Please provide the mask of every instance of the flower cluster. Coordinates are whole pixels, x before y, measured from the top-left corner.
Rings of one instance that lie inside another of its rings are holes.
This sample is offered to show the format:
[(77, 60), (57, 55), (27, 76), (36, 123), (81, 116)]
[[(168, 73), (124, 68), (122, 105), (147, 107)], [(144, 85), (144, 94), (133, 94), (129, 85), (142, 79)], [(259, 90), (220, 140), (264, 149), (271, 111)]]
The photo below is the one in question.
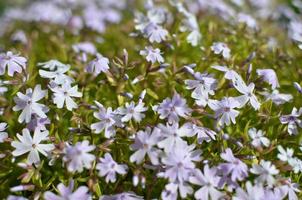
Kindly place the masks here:
[(145, 1), (133, 0), (38, 0), (5, 8), (0, 18), (1, 27), (0, 34), (0, 182), (0, 199), (17, 200), (39, 199), (52, 200), (136, 200), (151, 199), (174, 200), (180, 199), (215, 200), (229, 199), (236, 200), (297, 200), (302, 198), (300, 189), (302, 168), (302, 153), (301, 132), (302, 128), (301, 81), (302, 17), (302, 3), (294, 0), (289, 4), (276, 0), (235, 0), (225, 1), (193, 0)]

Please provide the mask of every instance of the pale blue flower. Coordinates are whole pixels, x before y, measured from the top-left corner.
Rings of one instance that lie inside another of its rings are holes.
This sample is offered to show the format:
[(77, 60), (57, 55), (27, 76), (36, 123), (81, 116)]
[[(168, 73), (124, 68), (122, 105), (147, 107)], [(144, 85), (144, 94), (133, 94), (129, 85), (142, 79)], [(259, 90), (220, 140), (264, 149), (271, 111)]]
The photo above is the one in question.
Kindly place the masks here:
[(271, 93), (267, 91), (262, 92), (262, 95), (264, 95), (266, 99), (266, 101), (272, 100), (274, 104), (279, 105), (283, 104), (292, 100), (293, 98), (294, 97), (290, 94), (281, 93), (277, 90), (276, 89), (271, 92)]
[(105, 180), (107, 183), (110, 182), (114, 183), (116, 180), (116, 172), (117, 174), (121, 174), (123, 175), (127, 173), (127, 169), (128, 169), (127, 165), (123, 165), (119, 164), (115, 161), (113, 159), (111, 155), (112, 154), (106, 153), (103, 158), (100, 158), (100, 162), (96, 165), (96, 169), (99, 170), (99, 176), (103, 177), (106, 176)]
[(261, 130), (257, 130), (256, 128), (252, 128), (248, 130), (248, 133), (252, 140), (251, 144), (255, 147), (259, 147), (263, 146), (268, 147), (270, 144), (270, 140), (266, 137), (264, 137), (264, 132)]
[(280, 118), (280, 122), (283, 124), (287, 124), (287, 130), (290, 135), (297, 135), (298, 133), (298, 127), (302, 128), (302, 122), (299, 118), (302, 114), (302, 108), (298, 109), (294, 107), (291, 113), (292, 114), (286, 115), (282, 115)]
[(148, 108), (146, 107), (144, 107), (144, 102), (143, 102), (140, 100), (137, 105), (133, 102), (133, 101), (129, 103), (127, 101), (124, 108), (122, 107), (120, 107), (117, 111), (118, 114), (122, 115), (121, 121), (123, 122), (127, 122), (131, 120), (132, 119), (134, 119), (134, 121), (139, 122), (145, 117), (145, 113), (144, 115), (143, 112), (147, 111)]
[(69, 200), (67, 199), (74, 200), (78, 199), (81, 200), (91, 200), (92, 198), (90, 194), (89, 193), (89, 189), (85, 186), (80, 186), (79, 188), (75, 189), (74, 186), (74, 182), (72, 179), (67, 187), (62, 183), (58, 184), (57, 189), (59, 193), (57, 196), (55, 193), (48, 191), (44, 193), (44, 199), (47, 200)]
[(235, 124), (236, 124), (236, 122), (235, 118), (239, 115), (239, 111), (238, 111), (234, 109), (240, 107), (240, 103), (233, 98), (231, 97), (226, 97), (219, 101), (215, 100), (211, 100), (208, 104), (211, 109), (215, 111), (215, 118), (220, 117), (218, 120), (218, 124), (221, 126), (225, 125), (223, 124), (230, 125), (231, 122)]
[(168, 122), (166, 125), (160, 124), (157, 127), (159, 128), (161, 135), (160, 141), (157, 143), (158, 147), (162, 148), (167, 153), (168, 153), (172, 150), (178, 146), (182, 143), (186, 143), (187, 142), (181, 138), (184, 137), (190, 137), (194, 135), (195, 134), (192, 130), (191, 132), (191, 127), (186, 124), (182, 125), (184, 126), (179, 126), (179, 124), (177, 123), (169, 124)]
[(222, 172), (224, 176), (232, 175), (231, 176), (231, 180), (235, 182), (237, 180), (241, 181), (245, 179), (247, 177), (248, 173), (248, 168), (246, 164), (239, 159), (234, 156), (232, 150), (229, 148), (227, 148), (224, 153), (221, 153), (221, 158), (226, 161), (227, 161), (227, 163), (223, 163), (218, 166), (218, 167)]
[(45, 69), (48, 69), (52, 71), (54, 71), (56, 69), (69, 69), (70, 67), (70, 65), (65, 64), (57, 60), (53, 59), (50, 60), (45, 62), (41, 62), (37, 64), (40, 68), (41, 67)]
[(135, 138), (135, 143), (131, 145), (131, 149), (136, 151), (135, 153), (130, 156), (130, 161), (139, 164), (142, 162), (146, 155), (147, 154), (150, 160), (153, 165), (158, 165), (159, 163), (158, 159), (161, 151), (155, 147), (158, 143), (160, 141), (161, 135), (160, 131), (157, 127), (153, 128), (153, 131), (150, 127), (146, 127), (145, 131), (140, 131), (136, 133)]
[(10, 51), (8, 51), (8, 52), (0, 54), (0, 75), (3, 75), (5, 72), (7, 67), (8, 75), (12, 77), (12, 75), (13, 77), (15, 72), (20, 73), (24, 70), (26, 69), (26, 65), (27, 59), (18, 55), (14, 54)]
[(48, 140), (49, 131), (41, 131), (38, 129), (35, 130), (33, 138), (30, 134), (29, 130), (27, 129), (23, 129), (22, 131), (22, 135), (18, 134), (17, 135), (17, 139), (18, 137), (19, 141), (14, 141), (10, 144), (16, 149), (11, 153), (16, 157), (22, 155), (28, 152), (29, 152), (29, 154), (27, 160), (28, 163), (31, 164), (33, 163), (36, 164), (40, 162), (40, 158), (39, 153), (40, 153), (45, 156), (49, 156), (47, 155), (51, 150), (55, 149), (53, 144), (41, 144), (41, 142)]
[(96, 101), (95, 102), (98, 108), (98, 112), (94, 112), (94, 117), (101, 121), (91, 124), (91, 128), (95, 133), (99, 133), (103, 131), (104, 129), (104, 134), (106, 138), (110, 138), (114, 136), (116, 132), (115, 127), (116, 126), (121, 127), (122, 125), (118, 116), (112, 109), (113, 108), (109, 107), (106, 109), (103, 105)]
[(188, 145), (185, 143), (179, 143), (165, 156), (162, 159), (162, 163), (166, 166), (165, 171), (162, 176), (170, 181), (168, 182), (174, 182), (183, 183), (189, 180), (189, 178), (194, 170), (195, 168), (195, 162), (202, 160), (200, 156), (201, 152), (200, 150), (193, 150), (195, 149), (195, 145)]
[(145, 56), (147, 61), (152, 63), (153, 65), (155, 62), (162, 63), (164, 62), (164, 58), (160, 55), (162, 54), (158, 48), (154, 49), (152, 48), (154, 47), (149, 46), (144, 48), (146, 49), (145, 50), (141, 50), (140, 53), (140, 55)]
[(64, 155), (63, 160), (66, 164), (67, 162), (67, 167), (68, 171), (73, 172), (77, 172), (75, 171), (82, 172), (83, 168), (90, 169), (92, 165), (92, 163), (95, 159), (95, 156), (89, 152), (93, 151), (96, 147), (93, 145), (89, 145), (89, 141), (85, 140), (81, 141), (83, 142), (78, 142), (73, 146), (72, 146), (68, 144), (67, 145), (64, 150)]
[(96, 58), (90, 62), (88, 64), (85, 69), (87, 73), (94, 73), (92, 74), (97, 75), (101, 73), (101, 72), (105, 73), (108, 72), (109, 68), (109, 59), (105, 57), (104, 57), (100, 54), (96, 54)]
[(167, 118), (169, 123), (177, 122), (179, 121), (179, 117), (186, 117), (190, 116), (192, 111), (188, 106), (185, 99), (181, 97), (178, 93), (175, 93), (172, 99), (168, 98), (166, 98), (163, 102), (158, 105), (153, 107), (153, 110), (157, 111), (159, 114), (160, 119), (165, 119)]
[(208, 200), (210, 196), (210, 200), (218, 200), (225, 195), (224, 194), (224, 193), (218, 190), (218, 185), (220, 178), (217, 174), (217, 169), (215, 168), (211, 168), (210, 169), (208, 165), (205, 165), (204, 168), (203, 173), (199, 170), (195, 170), (192, 176), (189, 178), (190, 182), (196, 185), (201, 186), (201, 188), (196, 191), (194, 197), (199, 200)]
[(216, 54), (222, 54), (222, 55), (225, 59), (229, 59), (231, 55), (230, 54), (231, 51), (225, 43), (219, 42), (214, 42), (212, 46), (211, 45), (211, 50)]
[(246, 190), (245, 190), (241, 188), (240, 187), (236, 189), (236, 193), (234, 197), (233, 196), (233, 200), (266, 200), (265, 195), (265, 191), (262, 185), (254, 185), (254, 186), (248, 181), (245, 186), (246, 186)]
[(82, 97), (82, 93), (80, 92), (78, 92), (78, 87), (77, 85), (72, 87), (70, 83), (66, 83), (61, 86), (58, 86), (50, 89), (54, 92), (53, 97), (53, 101), (57, 106), (59, 108), (63, 108), (64, 104), (66, 104), (67, 109), (71, 111), (76, 108), (79, 107), (71, 97), (75, 97), (79, 98)]
[(276, 74), (274, 70), (272, 69), (257, 69), (256, 71), (258, 75), (259, 76), (263, 78), (263, 80), (270, 84), (273, 90), (274, 90), (279, 87), (280, 87), (278, 79)]
[(46, 110), (48, 110), (46, 106), (37, 102), (39, 101), (46, 96), (47, 92), (47, 90), (41, 90), (41, 85), (36, 85), (33, 91), (31, 88), (27, 89), (25, 95), (20, 92), (17, 93), (17, 97), (13, 97), (16, 104), (13, 108), (14, 111), (18, 111), (22, 110), (22, 111), (18, 119), (18, 120), (21, 124), (24, 120), (27, 123), (31, 121), (32, 114), (35, 114), (42, 118), (47, 118), (46, 113), (45, 115)]
[(258, 176), (256, 179), (257, 182), (262, 184), (266, 183), (269, 185), (267, 186), (272, 186), (275, 182), (275, 180), (274, 175), (275, 175), (279, 174), (279, 170), (276, 169), (275, 165), (274, 165), (269, 161), (262, 160), (261, 159), (260, 164), (253, 164), (252, 168), (250, 169), (251, 173), (258, 175)]

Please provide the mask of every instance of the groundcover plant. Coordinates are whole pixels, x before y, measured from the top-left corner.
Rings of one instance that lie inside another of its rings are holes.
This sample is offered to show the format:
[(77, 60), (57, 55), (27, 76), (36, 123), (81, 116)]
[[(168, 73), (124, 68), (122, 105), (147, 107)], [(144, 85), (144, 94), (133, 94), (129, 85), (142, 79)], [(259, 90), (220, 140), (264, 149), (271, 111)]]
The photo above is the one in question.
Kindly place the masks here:
[(57, 200), (86, 200), (90, 199), (113, 200), (167, 199), (232, 200), (261, 200), (302, 199), (300, 188), (302, 168), (302, 90), (301, 86), (302, 66), (302, 0), (85, 0), (52, 0), (22, 1), (12, 0), (1, 2), (0, 34), (0, 199), (19, 200), (34, 199)]

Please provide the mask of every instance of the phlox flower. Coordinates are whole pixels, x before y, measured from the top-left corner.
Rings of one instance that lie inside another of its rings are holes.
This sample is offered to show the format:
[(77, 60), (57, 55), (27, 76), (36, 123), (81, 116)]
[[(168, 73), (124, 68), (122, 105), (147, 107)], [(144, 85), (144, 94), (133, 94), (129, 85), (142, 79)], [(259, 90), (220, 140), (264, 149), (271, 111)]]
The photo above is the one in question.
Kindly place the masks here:
[(18, 119), (18, 120), (21, 124), (24, 120), (27, 124), (31, 120), (32, 114), (35, 114), (42, 118), (47, 118), (46, 114), (45, 113), (47, 109), (48, 108), (44, 105), (39, 103), (36, 103), (46, 96), (47, 92), (47, 90), (41, 90), (41, 85), (36, 85), (33, 91), (31, 88), (27, 89), (25, 95), (20, 92), (17, 93), (17, 97), (13, 97), (16, 104), (13, 108), (14, 111), (18, 111), (22, 110), (22, 111)]
[(148, 11), (147, 16), (142, 15), (144, 14), (138, 13), (136, 15), (135, 21), (136, 25), (135, 28), (141, 32), (144, 36), (148, 38), (151, 43), (155, 42), (160, 43), (161, 41), (165, 41), (168, 34), (167, 30), (163, 28), (162, 24), (165, 22), (166, 18), (166, 14), (167, 14), (165, 10), (161, 8), (157, 8), (152, 6), (152, 8)]
[(70, 66), (59, 61), (54, 59), (52, 59), (50, 60), (45, 62), (41, 62), (37, 64), (40, 68), (41, 67), (45, 69), (48, 69), (52, 71), (54, 71), (56, 69), (69, 69), (70, 67)]
[(145, 46), (145, 50), (141, 50), (140, 53), (140, 55), (145, 56), (147, 61), (152, 63), (153, 65), (155, 62), (162, 63), (164, 62), (164, 58), (160, 55), (162, 54), (158, 48), (154, 49), (150, 46), (146, 47)]
[(83, 18), (86, 26), (93, 30), (99, 32), (97, 33), (102, 33), (106, 30), (105, 15), (105, 10), (101, 10), (103, 11), (101, 13), (100, 10), (97, 5), (95, 7), (93, 3), (91, 6), (87, 6), (83, 11)]
[(58, 68), (54, 71), (48, 71), (40, 69), (39, 71), (39, 75), (43, 78), (46, 78), (52, 80), (50, 81), (56, 85), (58, 85), (68, 83), (73, 83), (74, 81), (74, 79), (67, 75), (65, 73), (69, 71), (70, 67), (69, 65), (63, 65), (65, 66), (57, 67)]
[(202, 36), (199, 30), (197, 29), (193, 30), (188, 34), (188, 35), (186, 39), (187, 39), (187, 42), (193, 46), (197, 46), (199, 43), (202, 37)]
[(264, 132), (261, 130), (257, 130), (256, 128), (252, 128), (248, 130), (248, 134), (252, 140), (251, 144), (255, 147), (259, 147), (263, 146), (268, 147), (270, 144), (270, 140), (268, 138), (264, 137)]
[(236, 100), (240, 103), (240, 107), (243, 107), (247, 102), (251, 102), (250, 103), (255, 110), (257, 110), (259, 109), (261, 104), (259, 102), (257, 98), (253, 92), (255, 87), (254, 83), (251, 83), (247, 86), (243, 81), (243, 84), (233, 84), (236, 89), (241, 93), (243, 94), (243, 95), (236, 97), (235, 96), (235, 101)]
[(47, 190), (44, 194), (44, 199), (47, 200), (65, 200), (69, 199), (71, 200), (73, 199), (90, 200), (92, 199), (90, 194), (89, 193), (89, 189), (85, 186), (80, 186), (79, 188), (75, 189), (74, 188), (74, 182), (72, 179), (67, 187), (62, 183), (58, 184), (57, 189), (59, 193), (59, 195), (56, 195), (55, 193), (48, 191)]
[(189, 179), (190, 182), (196, 185), (201, 186), (201, 188), (196, 191), (194, 195), (195, 199), (202, 200), (208, 200), (210, 196), (210, 200), (218, 200), (225, 195), (217, 189), (218, 187), (219, 182), (220, 178), (217, 174), (217, 169), (215, 168), (211, 168), (210, 169), (208, 165), (205, 165), (203, 170), (203, 174), (200, 170), (195, 170), (193, 174)]
[(48, 140), (48, 136), (49, 132), (47, 131), (41, 131), (38, 129), (35, 130), (33, 137), (30, 134), (29, 130), (27, 129), (23, 129), (22, 131), (22, 135), (18, 134), (17, 135), (17, 139), (18, 137), (19, 141), (14, 141), (10, 144), (16, 149), (11, 153), (16, 157), (22, 155), (28, 152), (29, 152), (29, 154), (27, 158), (27, 162), (30, 164), (35, 163), (33, 164), (37, 164), (40, 162), (40, 158), (39, 153), (40, 153), (45, 156), (52, 150), (54, 149), (54, 145), (52, 144), (41, 144), (41, 142)]
[(286, 192), (278, 188), (272, 188), (272, 189), (268, 187), (266, 187), (264, 191), (264, 193), (265, 193), (263, 198), (264, 200), (267, 199), (280, 200), (284, 199), (284, 198), (286, 194), (283, 192)]
[(24, 31), (22, 30), (16, 30), (11, 37), (11, 40), (15, 42), (19, 42), (25, 45), (28, 44), (28, 40)]
[(33, 117), (32, 120), (27, 124), (27, 128), (31, 131), (34, 131), (36, 129), (42, 130), (42, 131), (46, 130), (46, 126), (44, 125), (50, 124), (50, 122), (49, 118), (41, 118), (38, 116), (34, 115), (34, 119)]
[(92, 74), (97, 75), (101, 73), (101, 72), (105, 73), (108, 72), (109, 68), (109, 59), (105, 57), (104, 57), (100, 54), (96, 54), (96, 58), (90, 62), (88, 64), (85, 69), (87, 73), (94, 73)]
[(247, 177), (248, 173), (248, 168), (246, 164), (239, 159), (234, 156), (232, 150), (229, 148), (228, 148), (224, 151), (226, 152), (221, 153), (221, 158), (226, 161), (227, 161), (227, 163), (223, 163), (218, 166), (218, 169), (221, 170), (224, 176), (231, 175), (231, 180), (235, 182), (237, 180), (241, 181), (245, 179)]
[(187, 131), (186, 135), (189, 136), (197, 135), (197, 141), (200, 145), (203, 141), (210, 142), (211, 140), (215, 140), (215, 136), (218, 134), (216, 132), (212, 130), (205, 127), (198, 126), (192, 123), (187, 123), (183, 125), (183, 131), (185, 127), (186, 129), (186, 133)]
[(276, 74), (274, 70), (272, 69), (257, 69), (256, 71), (258, 75), (259, 76), (263, 78), (263, 80), (270, 84), (273, 90), (274, 90), (279, 87), (280, 87), (278, 79)]
[(236, 97), (233, 98), (240, 103), (240, 108), (244, 106), (246, 103), (250, 102), (250, 103), (255, 110), (257, 110), (260, 108), (260, 104), (257, 98), (254, 93), (255, 84), (253, 83), (251, 83), (248, 85), (244, 82), (241, 76), (235, 71), (227, 68), (228, 67), (222, 66), (212, 66), (212, 68), (213, 68), (220, 71), (225, 72), (225, 78), (232, 81), (232, 83), (235, 89), (241, 93), (243, 95)]
[[(211, 77), (210, 75), (206, 73), (202, 74), (198, 72), (197, 71), (194, 75), (195, 80), (185, 80), (186, 88), (191, 90), (192, 88), (193, 90), (191, 97), (192, 96), (193, 98), (200, 99), (197, 97), (201, 96), (205, 98), (205, 100), (208, 96), (209, 95), (214, 95), (214, 91), (216, 87), (217, 81), (216, 79)], [(205, 106), (203, 103), (202, 106)]]
[(189, 32), (189, 33), (186, 38), (187, 42), (193, 46), (197, 46), (199, 44), (202, 37), (201, 33), (200, 33), (198, 20), (196, 16), (192, 13), (191, 13), (185, 8), (183, 4), (178, 2), (176, 5), (175, 5), (179, 12), (183, 14), (184, 16), (183, 20), (182, 21), (182, 26), (180, 27), (180, 31), (185, 32), (185, 31)]
[(226, 66), (215, 65), (210, 67), (219, 71), (221, 71), (225, 73), (224, 78), (233, 81), (231, 82), (235, 82), (241, 80), (242, 80), (242, 79), (239, 74), (235, 71), (231, 69), (230, 69)]
[(192, 111), (188, 106), (185, 99), (181, 97), (178, 93), (175, 93), (172, 99), (168, 98), (164, 99), (163, 102), (158, 105), (153, 107), (153, 110), (157, 111), (159, 114), (160, 119), (165, 119), (167, 118), (169, 123), (177, 122), (179, 121), (179, 117), (186, 117), (190, 115)]
[(183, 183), (189, 180), (190, 175), (191, 175), (195, 168), (195, 163), (193, 163), (201, 160), (200, 153), (201, 155), (201, 151), (197, 150), (194, 150), (195, 146), (196, 145), (187, 145), (187, 144), (183, 142), (176, 145), (167, 155), (162, 158), (162, 162), (166, 167), (165, 171), (163, 173), (163, 177), (168, 179), (170, 183), (171, 182), (174, 182)]
[(82, 97), (82, 93), (80, 92), (78, 92), (78, 87), (77, 85), (72, 87), (70, 83), (66, 83), (61, 86), (58, 86), (50, 89), (54, 92), (53, 97), (53, 101), (57, 106), (59, 108), (63, 108), (64, 104), (65, 103), (68, 110), (72, 111), (73, 109), (78, 107), (74, 100), (70, 97)]
[(89, 42), (82, 42), (72, 45), (72, 49), (77, 53), (84, 52), (84, 53), (88, 53), (92, 55), (96, 54), (97, 52), (96, 48), (93, 43)]
[(122, 175), (126, 174), (128, 168), (127, 165), (122, 165), (113, 160), (112, 156), (108, 153), (106, 153), (103, 158), (100, 158), (100, 162), (96, 165), (96, 169), (99, 170), (99, 176), (103, 177), (106, 176), (105, 180), (107, 183), (110, 182), (114, 183), (116, 180), (116, 173), (118, 174), (122, 174)]
[(292, 179), (288, 179), (285, 184), (277, 188), (278, 189), (282, 191), (280, 192), (285, 194), (284, 196), (286, 197), (287, 195), (288, 199), (289, 200), (298, 200), (298, 197), (296, 193), (301, 193), (301, 189), (300, 191), (299, 186), (297, 183), (294, 183), (290, 180)]
[(275, 183), (275, 179), (273, 175), (275, 175), (279, 174), (279, 170), (277, 170), (275, 166), (269, 161), (261, 160), (259, 165), (257, 164), (253, 164), (252, 168), (250, 169), (251, 173), (258, 175), (259, 175), (256, 179), (257, 182), (260, 183), (267, 183), (269, 187), (270, 186), (271, 186)]
[(152, 44), (153, 42), (160, 43), (161, 41), (165, 41), (168, 34), (168, 31), (161, 26), (153, 23), (149, 23), (145, 28), (144, 31), (146, 35), (149, 39), (149, 40)]
[(283, 124), (287, 124), (287, 130), (290, 135), (297, 135), (298, 133), (298, 125), (301, 129), (302, 127), (302, 122), (299, 118), (302, 114), (302, 108), (298, 109), (294, 107), (291, 113), (292, 114), (286, 115), (282, 115), (280, 118), (280, 122)]
[(292, 167), (293, 172), (297, 174), (297, 173), (301, 173), (302, 171), (302, 160), (300, 160), (300, 159), (296, 157), (292, 157), (292, 158), (288, 160), (288, 164)]
[(167, 123), (166, 125), (160, 124), (157, 127), (159, 128), (161, 135), (161, 140), (157, 143), (158, 147), (162, 148), (167, 153), (168, 153), (176, 147), (180, 145), (182, 143), (186, 143), (185, 140), (182, 139), (182, 137), (190, 137), (194, 135), (194, 132), (191, 132), (191, 130), (188, 124), (184, 124), (184, 125), (180, 127), (178, 123), (175, 123), (171, 124)]
[(131, 162), (136, 162), (136, 164), (140, 164), (146, 156), (147, 154), (150, 160), (153, 165), (158, 165), (159, 163), (158, 159), (161, 151), (160, 150), (156, 148), (156, 146), (160, 140), (161, 135), (160, 133), (160, 129), (156, 127), (152, 130), (150, 127), (146, 127), (146, 130), (137, 132), (135, 138), (135, 143), (131, 145), (131, 149), (137, 151), (129, 157)]
[(22, 72), (22, 69), (26, 70), (26, 65), (27, 59), (18, 55), (19, 54), (14, 54), (10, 51), (8, 51), (8, 52), (0, 54), (0, 75), (3, 75), (5, 72), (7, 67), (8, 75), (12, 77), (12, 75), (13, 77), (15, 72), (20, 73)]
[(195, 101), (196, 105), (203, 107), (206, 107), (209, 103), (212, 100), (209, 98), (209, 94), (208, 93), (204, 93), (198, 92), (196, 93), (192, 93), (191, 96)]
[(262, 92), (262, 95), (264, 95), (266, 99), (266, 101), (272, 100), (274, 104), (279, 105), (283, 104), (292, 100), (293, 98), (294, 97), (290, 94), (287, 94), (281, 93), (277, 90), (274, 90), (270, 93), (266, 91)]
[(123, 122), (127, 122), (131, 120), (133, 118), (136, 122), (140, 122), (145, 116), (146, 115), (141, 113), (144, 112), (149, 108), (145, 107), (144, 106), (144, 102), (143, 102), (140, 100), (136, 106), (135, 103), (133, 101), (129, 103), (127, 101), (124, 108), (122, 107), (120, 107), (117, 111), (118, 114), (122, 115), (121, 121)]
[(243, 189), (239, 187), (236, 189), (236, 193), (234, 197), (233, 196), (233, 200), (265, 200), (265, 190), (262, 185), (257, 184), (253, 186), (249, 181), (245, 183), (246, 190)]
[(277, 156), (279, 160), (286, 162), (290, 162), (291, 159), (293, 159), (294, 150), (291, 148), (286, 148), (286, 150), (280, 145), (278, 145), (277, 148), (279, 152)]
[(104, 130), (105, 137), (108, 138), (113, 137), (115, 134), (116, 133), (115, 126), (121, 127), (122, 125), (119, 118), (116, 113), (116, 112), (113, 111), (111, 107), (109, 107), (106, 109), (103, 105), (96, 101), (95, 102), (98, 108), (98, 112), (94, 112), (94, 117), (101, 121), (91, 124), (91, 129), (95, 131), (95, 133), (99, 133), (103, 131)]
[(215, 111), (215, 117), (220, 117), (218, 120), (218, 124), (222, 126), (225, 124), (229, 126), (231, 122), (235, 124), (236, 124), (235, 118), (239, 115), (239, 111), (238, 111), (234, 109), (240, 107), (240, 103), (238, 101), (231, 97), (226, 97), (221, 100), (222, 101), (213, 100), (208, 104), (211, 109)]
[[(88, 61), (87, 60), (87, 54), (94, 55), (97, 53), (97, 50), (94, 44), (90, 42), (82, 42), (72, 45), (72, 47), (73, 51), (79, 54), (80, 53), (81, 53), (81, 57), (79, 57), (80, 60), (84, 62)], [(97, 21), (95, 20), (91, 20), (92, 23)], [(94, 8), (94, 10), (97, 10), (97, 9)], [(93, 10), (89, 10), (92, 11), (93, 11)], [(99, 23), (98, 24), (99, 26)]]
[(183, 187), (181, 186), (179, 187), (179, 184), (175, 183), (170, 183), (166, 185), (164, 190), (163, 190), (161, 194), (161, 198), (164, 200), (177, 200), (178, 196), (178, 188), (183, 188), (182, 189), (182, 195), (185, 196), (189, 193), (193, 193), (193, 188), (188, 185), (190, 184), (186, 184), (187, 187)]
[(95, 145), (89, 145), (89, 141), (85, 140), (81, 142), (78, 142), (73, 146), (67, 144), (67, 145), (64, 150), (64, 154), (63, 161), (67, 163), (67, 167), (68, 171), (73, 172), (77, 172), (75, 171), (82, 172), (83, 168), (90, 169), (91, 166), (93, 161), (95, 160), (95, 156), (94, 155), (89, 153), (95, 149)]
[(165, 187), (165, 191), (164, 189), (161, 194), (161, 198), (164, 200), (177, 200), (178, 195), (178, 191), (179, 191), (180, 197), (183, 199), (185, 199), (187, 196), (192, 194), (193, 192), (193, 188), (188, 183), (184, 182), (179, 182), (175, 181), (177, 182), (172, 182), (168, 183)]
[(231, 55), (230, 54), (231, 51), (225, 43), (220, 42), (216, 42), (211, 46), (211, 50), (216, 54), (222, 54), (223, 58), (228, 59), (229, 59)]

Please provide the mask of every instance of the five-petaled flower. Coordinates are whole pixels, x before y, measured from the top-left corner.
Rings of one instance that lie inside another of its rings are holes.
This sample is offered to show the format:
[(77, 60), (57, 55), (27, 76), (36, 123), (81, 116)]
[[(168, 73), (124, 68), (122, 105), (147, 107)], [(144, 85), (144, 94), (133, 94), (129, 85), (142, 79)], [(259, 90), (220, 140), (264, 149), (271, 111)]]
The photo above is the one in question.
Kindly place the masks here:
[(154, 49), (150, 46), (146, 47), (145, 46), (145, 50), (141, 50), (140, 53), (140, 55), (145, 56), (147, 61), (152, 63), (153, 65), (155, 62), (162, 63), (164, 62), (164, 58), (160, 55), (162, 54), (158, 48)]
[(8, 71), (8, 75), (12, 77), (12, 75), (13, 77), (15, 72), (20, 73), (22, 72), (22, 69), (26, 70), (26, 65), (27, 59), (21, 56), (14, 54), (10, 51), (8, 51), (8, 52), (0, 54), (0, 75), (3, 75), (5, 72), (7, 67)]
[(64, 104), (65, 103), (68, 110), (72, 111), (73, 109), (79, 107), (71, 97), (82, 97), (82, 93), (80, 92), (78, 92), (78, 87), (77, 85), (72, 87), (70, 83), (66, 83), (61, 86), (58, 86), (50, 89), (54, 92), (53, 102), (57, 105), (58, 108), (63, 108)]
[(33, 91), (31, 88), (27, 89), (25, 95), (20, 92), (17, 93), (17, 97), (13, 97), (16, 104), (13, 108), (14, 111), (17, 111), (22, 110), (22, 111), (18, 119), (18, 120), (21, 124), (24, 120), (27, 123), (31, 121), (32, 114), (35, 114), (42, 118), (47, 118), (46, 114), (45, 114), (48, 110), (48, 109), (45, 105), (38, 103), (36, 103), (46, 96), (47, 92), (47, 90), (41, 90), (41, 85), (36, 85)]
[(13, 141), (11, 145), (16, 149), (12, 152), (13, 156), (19, 156), (29, 152), (29, 154), (27, 158), (27, 162), (30, 164), (35, 163), (33, 164), (37, 164), (40, 162), (40, 158), (39, 153), (43, 154), (45, 157), (51, 150), (55, 149), (53, 144), (41, 144), (41, 142), (48, 140), (48, 136), (49, 132), (47, 131), (41, 131), (38, 129), (35, 130), (33, 138), (30, 134), (29, 130), (27, 129), (23, 129), (22, 131), (22, 135), (18, 134), (17, 135), (17, 139), (18, 137), (19, 141)]
[(155, 147), (159, 141), (161, 136), (160, 131), (156, 126), (153, 130), (149, 127), (147, 127), (145, 131), (140, 131), (136, 134), (135, 139), (135, 143), (131, 145), (131, 149), (136, 151), (135, 153), (130, 156), (130, 161), (139, 164), (141, 163), (146, 155), (147, 154), (152, 164), (157, 165), (159, 164), (159, 155), (161, 151)]
[(115, 161), (113, 159), (111, 155), (112, 154), (106, 153), (103, 158), (100, 158), (100, 162), (96, 165), (96, 169), (100, 170), (99, 171), (99, 175), (102, 177), (106, 176), (105, 180), (107, 183), (110, 182), (114, 183), (116, 180), (116, 173), (124, 175), (125, 174), (126, 174), (128, 168), (127, 165), (121, 164), (119, 164)]
[(105, 57), (100, 54), (97, 54), (95, 59), (88, 63), (88, 64), (85, 69), (87, 73), (94, 73), (92, 74), (97, 75), (101, 73), (101, 72), (105, 73), (108, 72), (109, 68), (109, 59)]
[(85, 140), (81, 142), (77, 142), (74, 146), (67, 144), (67, 145), (64, 150), (64, 154), (63, 161), (67, 163), (67, 167), (68, 171), (73, 172), (77, 172), (75, 171), (82, 172), (84, 168), (88, 169), (91, 167), (92, 163), (95, 159), (95, 156), (89, 152), (93, 151), (96, 147), (93, 145), (89, 145), (89, 141)]
[(85, 186), (80, 186), (79, 188), (75, 189), (74, 186), (74, 182), (72, 179), (67, 187), (62, 183), (58, 184), (57, 188), (58, 188), (59, 195), (54, 194), (53, 192), (48, 191), (44, 193), (44, 199), (47, 200), (59, 200), (76, 199), (87, 200), (91, 200), (91, 196), (89, 193), (89, 189)]

